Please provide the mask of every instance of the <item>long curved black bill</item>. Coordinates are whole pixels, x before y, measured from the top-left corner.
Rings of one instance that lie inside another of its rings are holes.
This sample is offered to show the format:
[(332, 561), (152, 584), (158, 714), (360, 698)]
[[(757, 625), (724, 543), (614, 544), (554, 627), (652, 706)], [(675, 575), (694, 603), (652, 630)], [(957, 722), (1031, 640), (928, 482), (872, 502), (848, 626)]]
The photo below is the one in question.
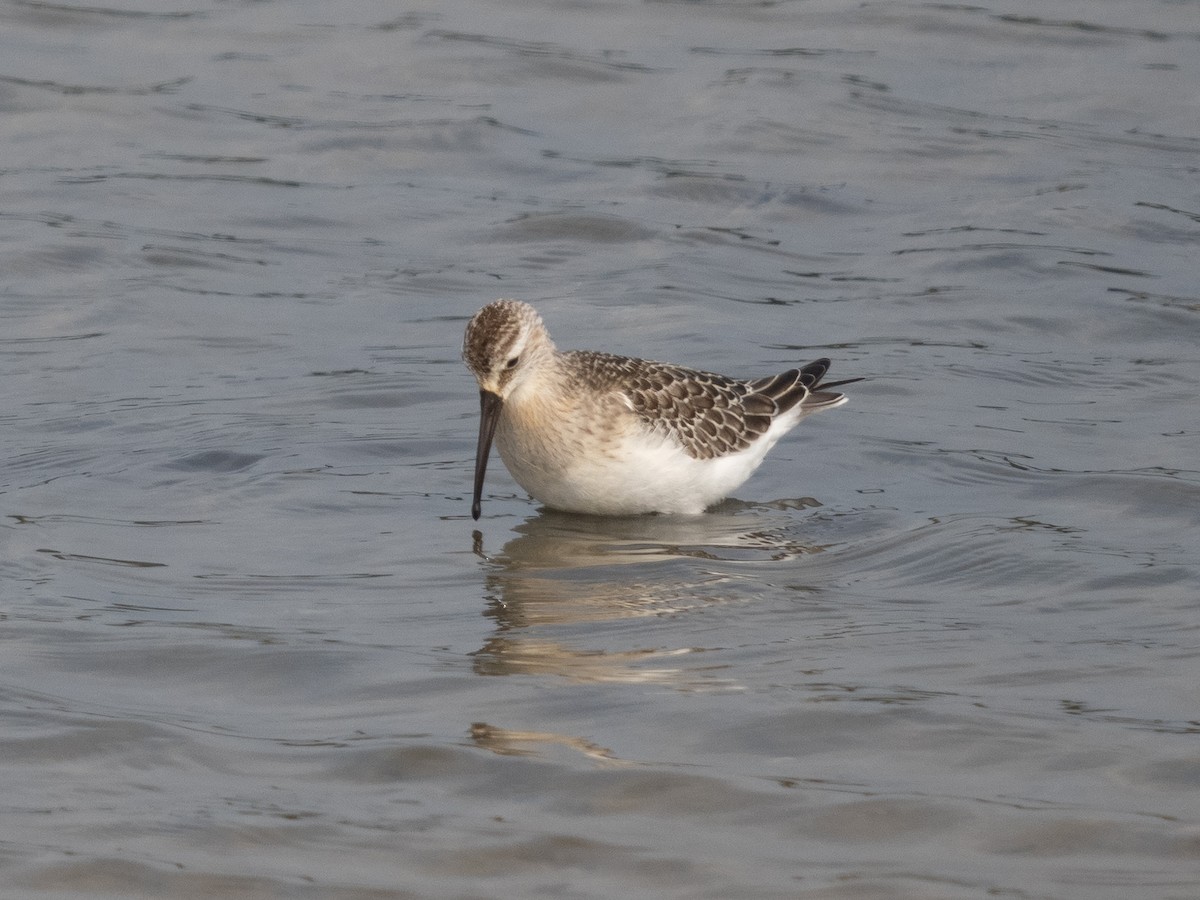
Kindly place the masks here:
[(481, 497), (490, 450), (494, 434), (500, 415), (502, 400), (500, 396), (489, 391), (480, 390), (480, 421), (474, 479), (473, 501), (471, 510), (473, 519), (478, 520), (481, 514)]

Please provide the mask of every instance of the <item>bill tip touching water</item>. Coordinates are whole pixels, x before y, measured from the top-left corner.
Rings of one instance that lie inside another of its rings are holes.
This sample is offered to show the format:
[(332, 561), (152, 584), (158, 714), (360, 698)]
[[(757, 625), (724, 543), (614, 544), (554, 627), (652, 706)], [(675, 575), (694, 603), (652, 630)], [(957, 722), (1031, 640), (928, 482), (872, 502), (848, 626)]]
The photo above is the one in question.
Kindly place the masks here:
[(480, 388), (480, 417), (472, 503), (472, 518), (479, 519), (487, 463), (493, 441), (512, 476), (532, 497), (549, 507), (570, 512), (605, 515), (656, 513), (696, 515), (727, 496), (751, 475), (773, 445), (806, 416), (842, 405), (848, 398), (832, 389), (861, 379), (822, 383), (831, 361), (823, 358), (768, 378), (742, 380), (673, 365), (594, 351), (560, 351), (554, 345), (539, 314), (527, 303), (503, 298), (481, 308), (466, 326), (462, 356)]

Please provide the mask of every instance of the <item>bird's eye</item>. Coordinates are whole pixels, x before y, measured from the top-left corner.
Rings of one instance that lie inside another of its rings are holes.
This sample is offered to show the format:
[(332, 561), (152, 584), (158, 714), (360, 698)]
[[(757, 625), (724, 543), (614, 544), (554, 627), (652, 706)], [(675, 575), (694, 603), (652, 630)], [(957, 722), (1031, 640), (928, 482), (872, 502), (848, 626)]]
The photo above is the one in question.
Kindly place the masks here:
[(508, 359), (505, 365), (505, 369), (511, 369), (515, 368), (519, 361), (519, 356), (515, 356), (509, 359)]

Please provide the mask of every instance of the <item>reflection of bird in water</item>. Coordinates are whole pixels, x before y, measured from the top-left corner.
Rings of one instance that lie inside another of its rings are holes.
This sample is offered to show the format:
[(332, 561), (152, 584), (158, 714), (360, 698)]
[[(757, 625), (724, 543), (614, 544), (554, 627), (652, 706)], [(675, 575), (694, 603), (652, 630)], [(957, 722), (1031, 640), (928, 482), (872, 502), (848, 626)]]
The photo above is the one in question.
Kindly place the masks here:
[(664, 657), (700, 652), (697, 648), (685, 648), (669, 651), (646, 649), (619, 651), (578, 649), (556, 641), (540, 640), (522, 636), (498, 636), (489, 639), (480, 650), (474, 652), (474, 671), (481, 675), (557, 675), (577, 682), (596, 683), (612, 682), (650, 684), (674, 684), (685, 673), (682, 668), (645, 665), (659, 661)]
[[(484, 556), (481, 536), (476, 532), (476, 550), (488, 563), (484, 589), (489, 603), (484, 614), (496, 621), (496, 633), (474, 655), (474, 670), (480, 674), (554, 675), (584, 682), (614, 681), (686, 685), (691, 689), (726, 690), (737, 687), (723, 677), (724, 667), (708, 668), (696, 657), (709, 649), (701, 646), (665, 647), (652, 643), (658, 631), (651, 626), (607, 631), (595, 624), (635, 618), (674, 617), (712, 604), (745, 603), (758, 593), (760, 575), (753, 564), (820, 552), (824, 548), (788, 538), (786, 531), (797, 524), (791, 515), (762, 507), (722, 510), (701, 518), (659, 517), (604, 518), (545, 512), (516, 527), (518, 534), (494, 556)], [(595, 640), (616, 634), (624, 645), (595, 647)], [(651, 645), (628, 646), (631, 637)]]
[(747, 381), (671, 365), (589, 351), (558, 352), (535, 309), (519, 300), (499, 300), (481, 309), (467, 325), (462, 356), (480, 386), (481, 414), (471, 515), (478, 520), (484, 479), (493, 434), (504, 462), (517, 482), (547, 507), (581, 513), (622, 516), (653, 512), (695, 515), (728, 495), (750, 476), (774, 444), (806, 416), (841, 405), (847, 397), (829, 389), (862, 379), (821, 384), (831, 362), (823, 358), (772, 377)]

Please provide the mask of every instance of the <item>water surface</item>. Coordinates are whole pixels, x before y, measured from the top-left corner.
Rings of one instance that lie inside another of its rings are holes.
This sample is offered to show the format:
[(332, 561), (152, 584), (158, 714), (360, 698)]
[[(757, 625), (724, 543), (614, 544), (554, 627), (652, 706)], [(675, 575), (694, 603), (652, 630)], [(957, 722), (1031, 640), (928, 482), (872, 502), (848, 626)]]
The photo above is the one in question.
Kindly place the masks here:
[[(741, 2), (90, 4), (22, 1), (0, 7), (0, 369), (5, 387), (0, 545), (5, 647), (0, 659), (0, 858), (6, 890), (21, 897), (1190, 898), (1200, 892), (1200, 731), (1198, 317), (1200, 7), (1192, 0), (991, 4)], [(560, 344), (647, 356), (753, 377), (828, 354), (836, 377), (866, 376), (845, 408), (805, 422), (730, 501), (701, 518), (599, 519), (541, 511), (494, 461), (479, 525), (468, 513), (477, 399), (457, 351), (468, 316), (498, 295), (535, 302)]]

